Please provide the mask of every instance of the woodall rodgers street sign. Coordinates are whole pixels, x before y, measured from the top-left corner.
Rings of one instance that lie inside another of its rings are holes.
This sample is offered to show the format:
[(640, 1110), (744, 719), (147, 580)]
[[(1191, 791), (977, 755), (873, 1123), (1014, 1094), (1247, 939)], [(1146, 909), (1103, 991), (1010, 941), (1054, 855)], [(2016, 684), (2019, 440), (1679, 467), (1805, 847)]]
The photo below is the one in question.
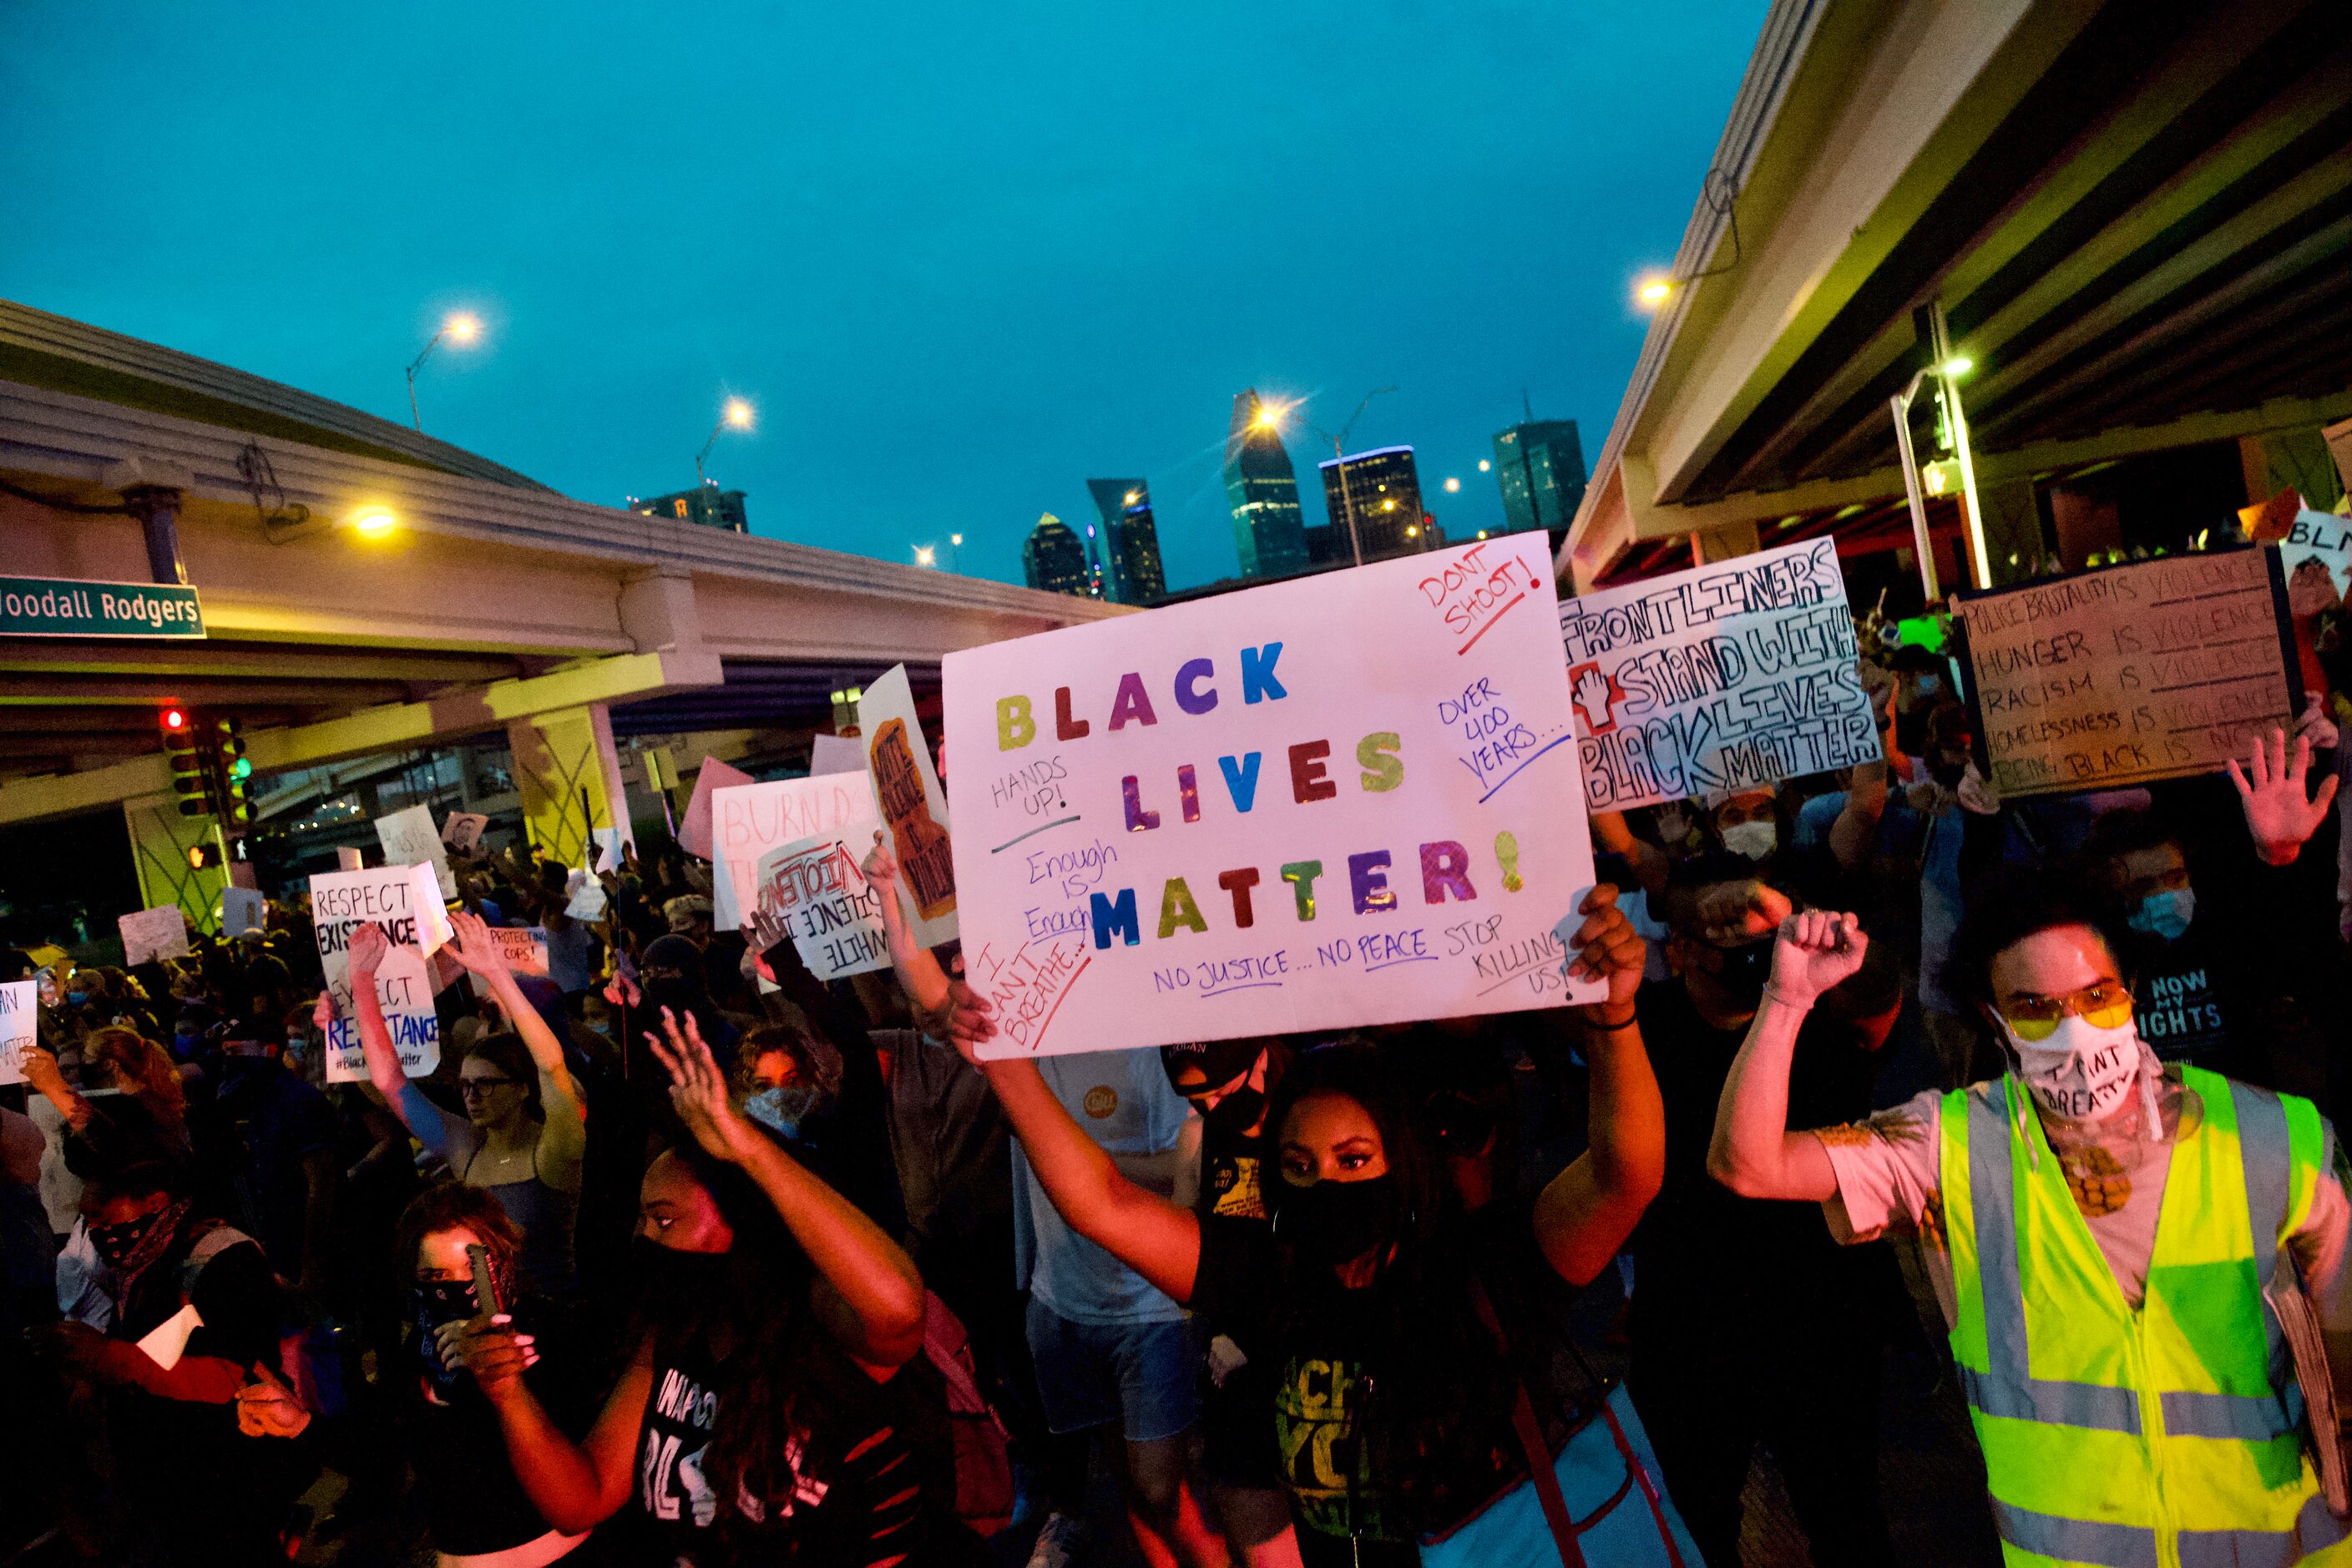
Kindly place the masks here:
[(196, 589), (189, 586), (0, 576), (0, 636), (88, 637), (198, 639), (206, 637)]

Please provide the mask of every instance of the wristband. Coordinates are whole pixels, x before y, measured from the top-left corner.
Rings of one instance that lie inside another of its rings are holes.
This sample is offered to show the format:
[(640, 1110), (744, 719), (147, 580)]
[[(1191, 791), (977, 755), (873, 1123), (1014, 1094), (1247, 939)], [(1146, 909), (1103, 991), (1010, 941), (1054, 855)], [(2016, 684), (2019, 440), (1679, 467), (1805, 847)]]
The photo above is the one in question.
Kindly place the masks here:
[(1620, 1032), (1635, 1026), (1638, 1022), (1638, 1014), (1631, 1014), (1624, 1020), (1615, 1023), (1601, 1022), (1596, 1016), (1587, 1015), (1579, 1020), (1587, 1030), (1597, 1032)]

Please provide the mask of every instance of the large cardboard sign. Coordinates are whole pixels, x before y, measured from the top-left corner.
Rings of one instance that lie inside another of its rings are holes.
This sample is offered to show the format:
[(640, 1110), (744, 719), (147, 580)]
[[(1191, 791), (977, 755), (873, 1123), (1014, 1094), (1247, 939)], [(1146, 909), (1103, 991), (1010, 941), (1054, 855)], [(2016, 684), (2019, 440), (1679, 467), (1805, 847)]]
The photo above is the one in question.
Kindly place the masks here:
[(387, 866), (429, 865), (433, 869), (441, 898), (446, 900), (457, 897), (457, 882), (446, 858), (446, 847), (434, 824), (427, 805), (413, 805), (374, 820)]
[(879, 898), (863, 877), (858, 857), (836, 837), (814, 837), (783, 846), (762, 856), (757, 868), (757, 908), (786, 920), (797, 953), (817, 979), (827, 980), (887, 968), (890, 963)]
[(2230, 758), (2246, 756), (2252, 737), (2288, 724), (2302, 703), (2300, 676), (2284, 613), (2284, 587), (2275, 550), (2258, 547), (2113, 566), (1960, 598), (1961, 656), (1987, 776), (2007, 798), (2099, 788), (2219, 771)]
[(0, 983), (0, 1085), (26, 1082), (21, 1065), (25, 1049), (36, 1043), (37, 1035), (37, 983), (30, 979)]
[(317, 947), (336, 1014), (326, 1038), (326, 1075), (330, 1082), (364, 1081), (368, 1075), (352, 1003), (348, 952), (351, 933), (362, 924), (383, 928), (392, 947), (376, 974), (377, 999), (406, 1076), (416, 1077), (434, 1071), (440, 1057), (433, 984), (427, 959), (452, 934), (429, 867), (399, 866), (312, 875), (310, 880)]
[(865, 755), (877, 816), (887, 828), (899, 871), (898, 893), (918, 942), (934, 947), (959, 937), (954, 867), (951, 855), (949, 804), (935, 772), (903, 664), (895, 667), (865, 689), (858, 705)]
[(864, 853), (877, 825), (870, 790), (862, 774), (847, 773), (814, 778), (782, 780), (720, 788), (712, 793), (710, 834), (713, 866), (713, 924), (718, 931), (737, 931), (749, 920), (745, 911), (755, 907), (759, 861), (770, 851), (805, 837), (829, 834)]
[(189, 956), (190, 952), (185, 918), (178, 904), (169, 904), (118, 916), (118, 928), (123, 943), (125, 965), (133, 965), (147, 962)]
[(1566, 987), (1555, 924), (1593, 879), (1549, 559), (1538, 534), (1337, 572), (951, 654), (945, 660), (945, 720), (956, 875), (968, 978), (997, 1009), (992, 1055), (1053, 1054), (1512, 1010), (1597, 997), (1599, 986)]
[(1558, 606), (1588, 809), (1620, 810), (1727, 789), (1759, 786), (1881, 758), (1870, 702), (1856, 672), (1856, 637), (1832, 541), (1824, 539), (1774, 549), (1566, 600)]

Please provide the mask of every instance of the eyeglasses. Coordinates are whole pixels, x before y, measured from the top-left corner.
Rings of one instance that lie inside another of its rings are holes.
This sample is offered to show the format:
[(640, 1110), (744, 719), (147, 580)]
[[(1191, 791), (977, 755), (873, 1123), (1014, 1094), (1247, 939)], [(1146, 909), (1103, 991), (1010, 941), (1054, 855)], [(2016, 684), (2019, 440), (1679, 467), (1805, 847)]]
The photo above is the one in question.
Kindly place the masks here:
[(2036, 1043), (2050, 1037), (2069, 1013), (2081, 1017), (2094, 1028), (2115, 1028), (2132, 1018), (2134, 998), (2119, 982), (2103, 981), (2075, 992), (2053, 996), (2021, 997), (2002, 1005), (2000, 1012), (2020, 1039)]
[(486, 1093), (494, 1087), (519, 1085), (521, 1080), (510, 1078), (475, 1077), (460, 1079), (459, 1090), (461, 1097)]

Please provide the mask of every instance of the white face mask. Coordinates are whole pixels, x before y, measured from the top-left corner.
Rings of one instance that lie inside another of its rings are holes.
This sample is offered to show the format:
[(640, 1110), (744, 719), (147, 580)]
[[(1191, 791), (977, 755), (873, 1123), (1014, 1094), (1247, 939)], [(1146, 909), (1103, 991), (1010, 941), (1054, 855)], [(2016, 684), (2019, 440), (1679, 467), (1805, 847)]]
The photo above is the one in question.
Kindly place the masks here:
[(2099, 1120), (2125, 1102), (2145, 1051), (2131, 1018), (2112, 1028), (2097, 1028), (2077, 1015), (2064, 1016), (2052, 1036), (2040, 1042), (2023, 1041), (2003, 1019), (2002, 1029), (2019, 1061), (2019, 1077), (2047, 1113), (2077, 1123)]
[(1770, 856), (1777, 846), (1777, 826), (1772, 821), (1754, 820), (1737, 824), (1723, 829), (1721, 835), (1726, 848), (1752, 860), (1760, 861)]

